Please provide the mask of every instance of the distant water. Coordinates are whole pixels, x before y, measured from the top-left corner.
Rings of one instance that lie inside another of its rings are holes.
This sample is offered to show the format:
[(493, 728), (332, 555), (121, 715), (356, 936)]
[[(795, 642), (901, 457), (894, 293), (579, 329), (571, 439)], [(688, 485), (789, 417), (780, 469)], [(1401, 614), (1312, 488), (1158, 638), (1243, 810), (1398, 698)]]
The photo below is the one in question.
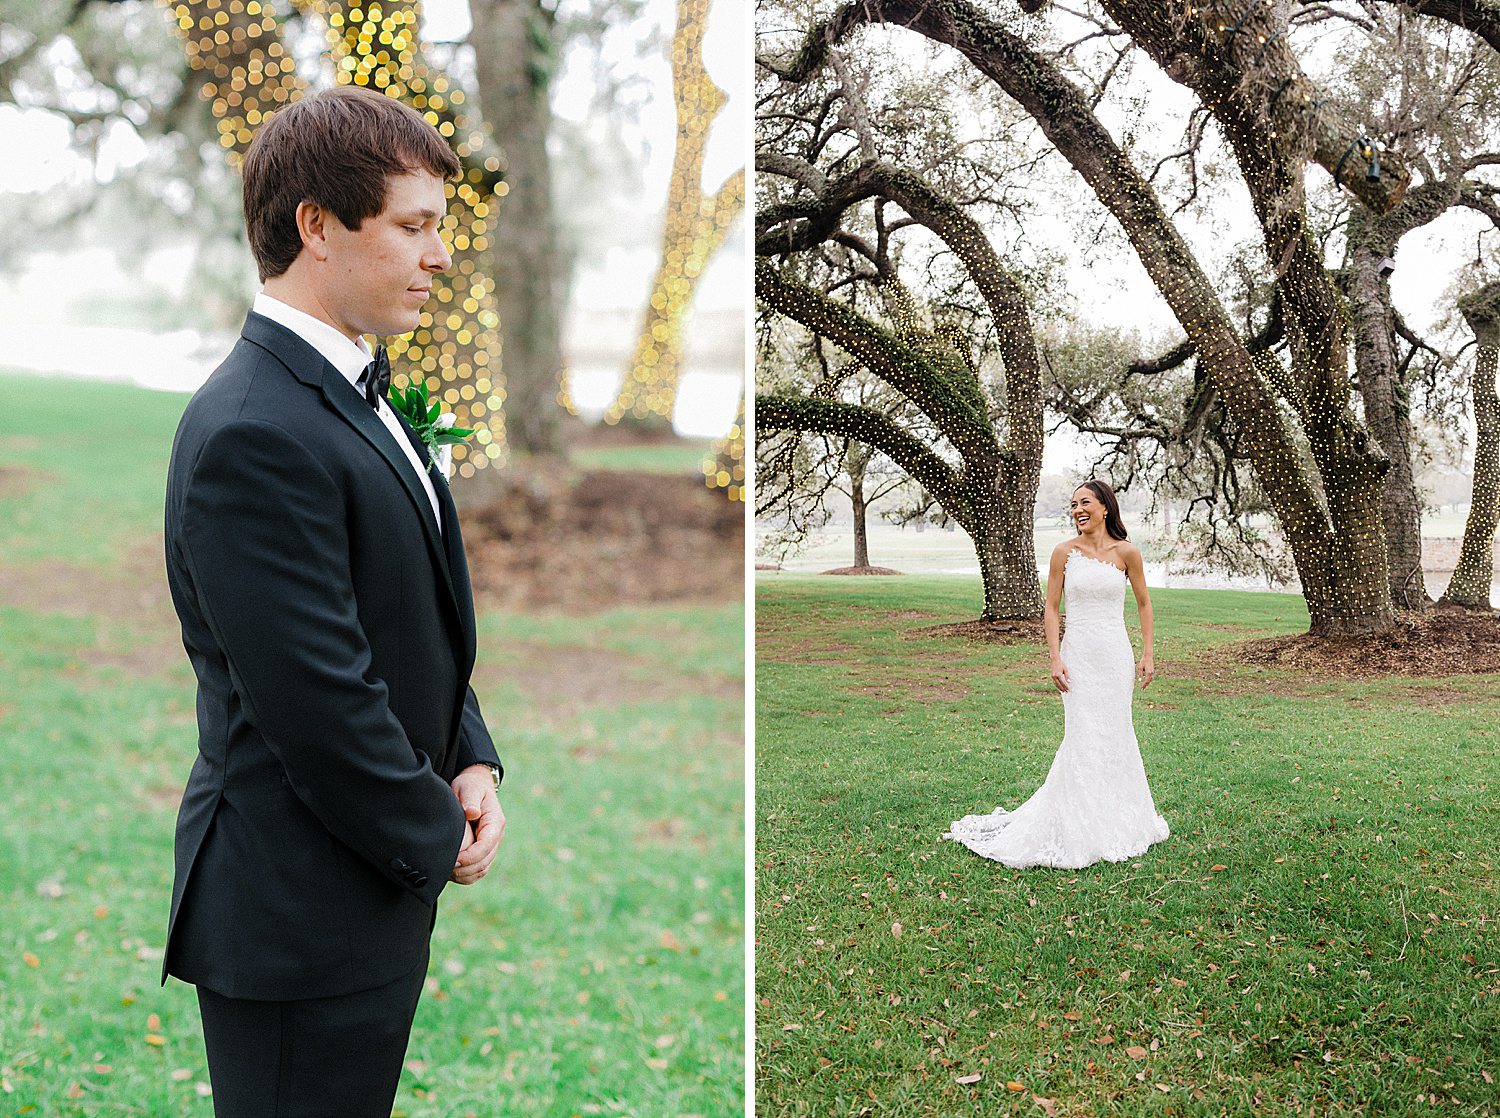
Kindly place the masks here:
[[(929, 529), (923, 532), (907, 531), (883, 524), (869, 526), (871, 563), (915, 575), (945, 575), (978, 578), (980, 573), (970, 540), (963, 533)], [(1300, 582), (1270, 585), (1262, 578), (1211, 572), (1185, 572), (1173, 569), (1170, 563), (1148, 561), (1145, 566), (1147, 585), (1158, 589), (1217, 589), (1300, 594)], [(848, 565), (852, 560), (852, 533), (840, 526), (820, 531), (814, 544), (798, 555), (789, 557), (781, 566), (788, 572), (814, 573)], [(1451, 575), (1451, 571), (1426, 570), (1424, 575), (1429, 595), (1440, 596)], [(1046, 534), (1038, 527), (1038, 547), (1049, 548), (1062, 537), (1059, 533)], [(1491, 600), (1500, 604), (1500, 578), (1491, 588)], [(1048, 565), (1038, 562), (1038, 575), (1045, 579)], [(1440, 525), (1438, 531), (1455, 529), (1455, 525)], [(1461, 534), (1461, 518), (1456, 528)]]

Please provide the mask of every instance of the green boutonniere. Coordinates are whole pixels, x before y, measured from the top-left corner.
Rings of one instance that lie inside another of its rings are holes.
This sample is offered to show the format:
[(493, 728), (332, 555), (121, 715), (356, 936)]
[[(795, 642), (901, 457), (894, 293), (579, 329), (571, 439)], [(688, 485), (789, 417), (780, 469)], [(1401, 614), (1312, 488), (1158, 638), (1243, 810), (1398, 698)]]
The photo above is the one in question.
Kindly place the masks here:
[(444, 449), (465, 442), (476, 433), (474, 429), (455, 427), (456, 417), (451, 413), (441, 411), (441, 401), (436, 398), (429, 399), (424, 382), (419, 381), (403, 389), (391, 385), (388, 401), (405, 419), (429, 451), (429, 467), (437, 465), (447, 477), (451, 450)]

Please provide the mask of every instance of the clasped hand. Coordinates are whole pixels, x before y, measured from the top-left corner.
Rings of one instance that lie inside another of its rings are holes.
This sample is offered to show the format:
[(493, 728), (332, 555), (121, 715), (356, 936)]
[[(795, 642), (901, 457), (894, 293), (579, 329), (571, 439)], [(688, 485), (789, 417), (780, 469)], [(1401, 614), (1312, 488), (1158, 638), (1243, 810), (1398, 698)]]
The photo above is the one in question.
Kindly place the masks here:
[(458, 774), (450, 784), (463, 808), (466, 820), (464, 840), (449, 880), (462, 885), (470, 885), (484, 877), (493, 862), (505, 830), (506, 820), (497, 798), (490, 770), (486, 765), (473, 765)]

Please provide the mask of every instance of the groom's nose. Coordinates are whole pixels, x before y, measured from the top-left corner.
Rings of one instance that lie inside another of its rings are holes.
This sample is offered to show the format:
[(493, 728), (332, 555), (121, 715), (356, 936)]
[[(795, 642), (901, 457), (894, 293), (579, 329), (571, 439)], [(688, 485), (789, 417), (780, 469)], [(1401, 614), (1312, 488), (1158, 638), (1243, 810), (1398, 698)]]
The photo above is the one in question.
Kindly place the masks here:
[(440, 234), (434, 229), (433, 245), (423, 260), (422, 265), (428, 272), (438, 273), (446, 270), (452, 265), (452, 257)]

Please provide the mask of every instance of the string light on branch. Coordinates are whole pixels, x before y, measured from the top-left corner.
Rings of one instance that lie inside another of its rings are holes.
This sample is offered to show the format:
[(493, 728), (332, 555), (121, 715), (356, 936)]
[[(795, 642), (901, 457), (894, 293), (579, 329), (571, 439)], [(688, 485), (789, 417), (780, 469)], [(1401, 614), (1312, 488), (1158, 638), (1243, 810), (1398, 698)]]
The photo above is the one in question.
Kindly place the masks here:
[[(493, 210), (506, 191), (492, 142), (465, 117), (463, 91), (425, 63), (420, 42), (420, 4), (401, 1), (344, 4), (307, 0), (297, 11), (325, 26), (332, 81), (372, 88), (417, 108), (451, 144), (464, 166), (459, 181), (446, 183), (449, 206), (442, 230), (454, 260), (450, 270), (434, 278), (431, 296), (415, 333), (388, 343), (397, 386), (422, 379), (431, 395), (457, 416), (457, 425), (476, 429), (474, 441), (454, 447), (454, 470), (464, 478), (505, 459), (504, 384), (500, 366), (499, 319), (487, 263)], [(270, 113), (304, 93), (308, 83), (298, 74), (273, 4), (256, 0), (166, 0), (192, 68), (205, 76), (201, 94), (212, 104), (221, 143), (237, 167), (259, 126)]]
[[(1240, 463), (1249, 463), (1258, 496), (1272, 510), (1295, 563), (1316, 635), (1334, 636), (1382, 632), (1396, 622), (1381, 494), (1391, 459), (1351, 406), (1350, 319), (1309, 228), (1303, 177), (1305, 161), (1316, 161), (1371, 214), (1387, 215), (1404, 201), (1412, 173), (1395, 151), (1381, 148), (1303, 75), (1288, 43), (1286, 3), (1233, 0), (1168, 9), (1127, 0), (1101, 0), (1105, 13), (1174, 80), (1190, 89), (1222, 131), (1245, 182), (1263, 233), (1267, 264), (1274, 272), (1287, 361), (1268, 347), (1252, 351), (1146, 178), (1096, 117), (1090, 101), (1070, 78), (1005, 21), (971, 0), (861, 0), (836, 6), (831, 17), (810, 27), (791, 56), (764, 66), (782, 84), (801, 84), (821, 75), (833, 49), (859, 28), (883, 23), (913, 31), (961, 54), (1031, 116), (1122, 228), (1183, 330), (1209, 399), (1231, 444), (1221, 461), (1241, 491)], [(801, 225), (763, 210), (769, 230), (758, 238), (757, 294), (762, 304), (836, 343), (920, 407), (969, 466), (971, 444), (983, 431), (942, 417), (962, 406), (962, 376), (918, 377), (873, 322), (859, 322), (845, 303), (820, 304), (818, 295), (765, 260), (808, 249), (820, 222), (835, 222), (844, 204), (825, 213), (809, 205)], [(933, 493), (970, 532), (990, 525), (946, 478), (953, 471), (931, 438), (908, 440), (887, 420), (827, 399), (757, 395), (757, 426), (836, 431), (880, 447)], [(804, 170), (787, 172), (810, 194), (832, 195), (831, 168), (812, 163), (841, 156), (819, 135), (798, 158)], [(785, 123), (776, 123), (775, 152), (786, 151)], [(1023, 11), (1040, 11), (1041, 0), (1021, 0)], [(1156, 437), (1135, 427), (1124, 438)], [(985, 270), (969, 268), (977, 284)]]
[(674, 98), (677, 121), (677, 141), (668, 192), (661, 255), (638, 340), (618, 396), (604, 418), (612, 425), (628, 414), (639, 418), (670, 417), (677, 387), (682, 346), (682, 330), (699, 277), (745, 205), (745, 170), (737, 170), (711, 195), (705, 195), (700, 184), (711, 123), (726, 102), (726, 94), (714, 84), (703, 64), (702, 49), (710, 0), (679, 0), (672, 52)]
[(709, 488), (722, 490), (729, 500), (738, 502), (746, 500), (746, 432), (745, 399), (742, 393), (734, 423), (724, 437), (715, 441), (703, 463), (706, 484)]

